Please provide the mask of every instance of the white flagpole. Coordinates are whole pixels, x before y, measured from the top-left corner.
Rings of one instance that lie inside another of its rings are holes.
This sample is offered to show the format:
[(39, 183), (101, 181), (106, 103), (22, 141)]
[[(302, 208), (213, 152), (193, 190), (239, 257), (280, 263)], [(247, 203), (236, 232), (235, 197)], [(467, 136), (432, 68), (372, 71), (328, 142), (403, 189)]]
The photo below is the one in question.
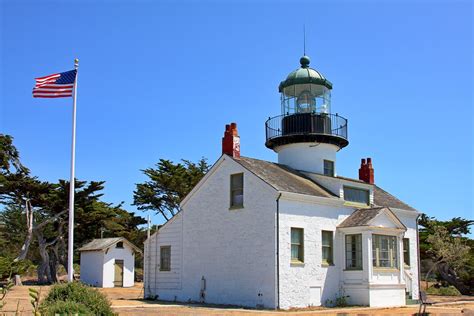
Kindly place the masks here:
[(75, 149), (76, 127), (76, 110), (78, 74), (77, 73), (79, 60), (75, 58), (76, 80), (75, 78), (73, 101), (72, 129), (72, 139), (71, 162), (71, 168), (69, 200), (69, 209), (68, 232), (68, 265), (67, 269), (68, 273), (68, 282), (72, 282), (74, 273), (73, 269), (73, 265), (74, 223), (74, 205), (75, 183)]

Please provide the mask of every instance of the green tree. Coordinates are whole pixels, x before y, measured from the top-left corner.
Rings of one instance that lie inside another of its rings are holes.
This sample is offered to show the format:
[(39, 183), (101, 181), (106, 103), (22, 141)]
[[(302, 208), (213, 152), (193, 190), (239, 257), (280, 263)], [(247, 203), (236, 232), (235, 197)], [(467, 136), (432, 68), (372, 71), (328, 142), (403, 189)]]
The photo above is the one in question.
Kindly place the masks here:
[[(38, 264), (38, 278), (40, 282), (53, 283), (57, 281), (57, 266), (62, 265), (67, 268), (67, 238), (69, 185), (68, 181), (60, 180), (56, 183), (41, 182), (38, 178), (29, 175), (29, 170), (20, 163), (18, 150), (14, 147), (11, 136), (0, 135), (0, 207), (0, 256), (4, 258), (14, 258), (19, 261), (29, 258)], [(125, 236), (140, 247), (147, 233), (138, 227), (146, 222), (143, 218), (128, 212), (119, 205), (115, 206), (101, 201), (104, 181), (83, 181), (75, 180), (75, 236), (74, 241), (75, 249), (94, 238), (100, 238), (101, 230), (105, 230), (107, 236)]]
[(204, 176), (209, 171), (210, 167), (205, 158), (201, 158), (196, 164), (188, 160), (182, 160), (181, 163), (174, 163), (169, 160), (162, 159), (156, 164), (154, 168), (148, 168), (141, 171), (148, 177), (148, 181), (137, 184), (134, 193), (134, 204), (141, 210), (151, 210), (163, 216), (166, 221), (172, 218), (176, 213), (180, 211), (180, 203), (185, 197)]
[(426, 272), (425, 280), (428, 280), (434, 271), (445, 281), (454, 286), (463, 294), (469, 294), (473, 292), (474, 288), (474, 241), (468, 238), (462, 236), (470, 233), (470, 227), (474, 224), (474, 220), (468, 220), (458, 217), (452, 219), (448, 221), (440, 221), (422, 214), (419, 222), (421, 226), (419, 235), (420, 239), (420, 253), (422, 265), (422, 271)]

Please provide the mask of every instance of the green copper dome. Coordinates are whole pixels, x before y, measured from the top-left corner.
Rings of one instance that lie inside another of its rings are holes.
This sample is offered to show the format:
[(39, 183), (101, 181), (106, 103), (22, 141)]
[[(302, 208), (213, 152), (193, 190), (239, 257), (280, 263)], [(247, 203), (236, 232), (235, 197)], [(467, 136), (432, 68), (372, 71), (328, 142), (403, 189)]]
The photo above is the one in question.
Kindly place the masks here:
[(309, 67), (310, 62), (310, 58), (307, 56), (303, 56), (300, 60), (301, 67), (298, 69), (292, 72), (287, 76), (286, 80), (282, 81), (279, 86), (279, 92), (282, 92), (284, 88), (297, 84), (306, 84), (310, 83), (313, 84), (322, 85), (328, 88), (328, 89), (332, 89), (332, 83), (324, 77), (321, 73), (316, 70)]

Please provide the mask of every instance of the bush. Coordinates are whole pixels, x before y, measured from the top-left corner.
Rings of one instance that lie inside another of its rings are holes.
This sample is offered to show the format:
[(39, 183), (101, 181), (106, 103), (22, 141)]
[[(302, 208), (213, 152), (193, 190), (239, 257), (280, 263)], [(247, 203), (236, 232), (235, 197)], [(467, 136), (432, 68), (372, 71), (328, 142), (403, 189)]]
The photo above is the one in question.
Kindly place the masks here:
[[(58, 302), (67, 303), (70, 307), (79, 308), (77, 305), (83, 305), (83, 307), (89, 311), (89, 314), (100, 315), (115, 315), (110, 307), (110, 303), (104, 294), (95, 289), (78, 282), (73, 282), (71, 283), (54, 285), (41, 305), (41, 309), (43, 313), (50, 315), (50, 306), (55, 306), (59, 308), (64, 308), (67, 306)], [(74, 311), (67, 311), (67, 313), (72, 312)]]
[(460, 296), (461, 294), (454, 286), (442, 287), (440, 287), (435, 285), (430, 287), (426, 290), (427, 295), (428, 294), (434, 295), (449, 296)]
[(69, 301), (56, 301), (50, 304), (47, 308), (42, 315), (46, 316), (65, 315), (93, 315), (94, 313), (83, 304), (67, 300)]
[(6, 256), (8, 257), (0, 257), (0, 279), (5, 279), (10, 277), (16, 274), (21, 275), (28, 271), (28, 270), (32, 265), (32, 263), (28, 260), (24, 260), (14, 261), (13, 257)]

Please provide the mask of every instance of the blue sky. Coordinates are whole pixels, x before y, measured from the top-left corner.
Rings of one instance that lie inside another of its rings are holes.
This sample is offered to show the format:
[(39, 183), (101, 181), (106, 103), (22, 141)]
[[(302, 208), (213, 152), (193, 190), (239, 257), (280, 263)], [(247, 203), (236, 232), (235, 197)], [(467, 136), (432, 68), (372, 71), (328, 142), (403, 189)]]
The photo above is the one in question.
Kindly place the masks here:
[(311, 65), (333, 82), (332, 110), (349, 119), (349, 146), (338, 152), (337, 173), (344, 176), (356, 177), (361, 157), (373, 157), (376, 184), (423, 212), (441, 219), (457, 216), (474, 219), (473, 208), (473, 7), (469, 1), (231, 1), (227, 2), (115, 1), (22, 1), (3, 0), (0, 5), (1, 36), (0, 77), (0, 132), (12, 135), (26, 165), (41, 179), (52, 181), (69, 177), (72, 99), (32, 99), (31, 92), (35, 77), (72, 69), (74, 57), (80, 58), (77, 119), (76, 176), (81, 180), (106, 180), (105, 201), (116, 203), (125, 201), (127, 210), (136, 210), (131, 205), (135, 184), (145, 180), (140, 170), (151, 166), (161, 158), (174, 160), (207, 158), (213, 163), (220, 155), (224, 125), (233, 121), (238, 123), (243, 156), (276, 161), (276, 154), (265, 147), (264, 121), (269, 117), (281, 114), (277, 84), (298, 66), (303, 50), (303, 24), (306, 24), (307, 53), (312, 59)]

